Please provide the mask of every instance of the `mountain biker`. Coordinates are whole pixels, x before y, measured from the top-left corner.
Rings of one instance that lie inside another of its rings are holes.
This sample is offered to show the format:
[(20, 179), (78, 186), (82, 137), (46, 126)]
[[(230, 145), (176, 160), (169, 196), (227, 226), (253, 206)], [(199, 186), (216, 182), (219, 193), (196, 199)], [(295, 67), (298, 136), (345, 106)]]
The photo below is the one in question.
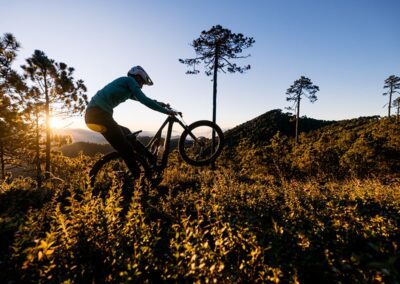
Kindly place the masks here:
[(143, 85), (153, 85), (153, 82), (145, 70), (140, 66), (134, 66), (128, 71), (127, 76), (121, 77), (114, 80), (98, 91), (88, 104), (85, 115), (85, 122), (89, 129), (101, 133), (104, 137), (111, 145), (121, 155), (131, 172), (136, 178), (140, 175), (140, 170), (136, 162), (132, 144), (128, 140), (126, 136), (131, 133), (129, 129), (118, 124), (113, 118), (113, 109), (121, 103), (129, 99), (138, 101), (150, 108), (159, 112), (170, 115), (177, 115), (174, 111), (169, 109), (169, 105), (149, 98), (141, 91)]

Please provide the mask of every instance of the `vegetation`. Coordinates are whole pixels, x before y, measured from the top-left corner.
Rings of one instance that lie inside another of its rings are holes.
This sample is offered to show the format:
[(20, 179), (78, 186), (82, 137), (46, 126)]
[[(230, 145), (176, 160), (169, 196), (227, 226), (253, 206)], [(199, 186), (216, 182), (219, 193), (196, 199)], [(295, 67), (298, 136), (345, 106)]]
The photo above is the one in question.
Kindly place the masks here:
[[(97, 282), (119, 283), (134, 282), (213, 282), (236, 283), (245, 282), (276, 283), (280, 282), (321, 283), (354, 282), (360, 283), (381, 282), (394, 283), (399, 280), (400, 200), (400, 142), (399, 138), (400, 126), (395, 120), (370, 117), (332, 123), (322, 123), (320, 127), (300, 135), (300, 144), (296, 144), (293, 136), (275, 133), (268, 142), (253, 143), (243, 138), (233, 146), (227, 147), (214, 172), (206, 168), (196, 168), (185, 165), (174, 151), (162, 183), (156, 189), (140, 183), (133, 186), (134, 195), (129, 203), (124, 202), (121, 195), (123, 185), (115, 177), (110, 195), (106, 201), (92, 195), (87, 173), (93, 159), (83, 155), (73, 158), (53, 154), (54, 176), (39, 187), (30, 178), (14, 178), (0, 184), (0, 232), (2, 239), (0, 250), (0, 277), (6, 282)], [(277, 126), (289, 116), (278, 111), (272, 111), (263, 116), (276, 117), (270, 123)], [(247, 130), (242, 126), (234, 133)], [(126, 215), (120, 214), (129, 205)]]

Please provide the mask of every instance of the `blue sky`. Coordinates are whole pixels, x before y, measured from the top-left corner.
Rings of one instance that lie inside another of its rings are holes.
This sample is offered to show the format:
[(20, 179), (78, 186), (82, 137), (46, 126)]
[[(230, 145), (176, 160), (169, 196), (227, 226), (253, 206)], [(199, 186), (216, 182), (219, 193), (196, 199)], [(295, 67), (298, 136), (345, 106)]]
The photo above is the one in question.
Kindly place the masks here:
[[(111, 80), (124, 75), (132, 65), (142, 65), (149, 73), (156, 85), (143, 88), (144, 93), (152, 98), (169, 103), (184, 113), (184, 118), (188, 123), (201, 119), (211, 119), (212, 109), (212, 80), (203, 73), (194, 76), (186, 75), (187, 67), (178, 62), (178, 58), (189, 58), (195, 55), (190, 44), (201, 32), (219, 24), (235, 33), (242, 33), (256, 40), (254, 46), (243, 52), (252, 54), (249, 58), (237, 60), (237, 64), (251, 64), (252, 68), (245, 74), (219, 74), (217, 122), (224, 129), (235, 126), (273, 109), (287, 107), (285, 91), (302, 75), (309, 77), (321, 89), (317, 94), (318, 100), (314, 103), (302, 100), (301, 115), (318, 119), (337, 120), (373, 115), (387, 115), (387, 97), (382, 96), (384, 80), (392, 74), (400, 76), (399, 38), (400, 16), (400, 0), (275, 0), (241, 1), (235, 0), (203, 1), (163, 0), (146, 1), (126, 0), (100, 1), (0, 0), (0, 33), (12, 32), (22, 46), (16, 68), (37, 49), (42, 50), (52, 59), (66, 63), (76, 69), (75, 77), (86, 81), (89, 98)], [(155, 112), (136, 102), (130, 101), (115, 108), (115, 119), (121, 124), (133, 129), (156, 130), (165, 118), (163, 114)], [(80, 117), (64, 124), (72, 123), (69, 127), (85, 127)]]

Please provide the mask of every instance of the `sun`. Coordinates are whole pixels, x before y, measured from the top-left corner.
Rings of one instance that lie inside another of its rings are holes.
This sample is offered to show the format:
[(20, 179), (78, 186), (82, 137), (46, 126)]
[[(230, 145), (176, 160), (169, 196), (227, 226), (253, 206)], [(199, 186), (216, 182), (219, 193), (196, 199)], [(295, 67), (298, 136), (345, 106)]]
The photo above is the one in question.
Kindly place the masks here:
[(51, 117), (50, 120), (50, 128), (53, 129), (58, 129), (65, 128), (68, 123), (67, 122), (65, 119), (61, 119), (56, 117)]

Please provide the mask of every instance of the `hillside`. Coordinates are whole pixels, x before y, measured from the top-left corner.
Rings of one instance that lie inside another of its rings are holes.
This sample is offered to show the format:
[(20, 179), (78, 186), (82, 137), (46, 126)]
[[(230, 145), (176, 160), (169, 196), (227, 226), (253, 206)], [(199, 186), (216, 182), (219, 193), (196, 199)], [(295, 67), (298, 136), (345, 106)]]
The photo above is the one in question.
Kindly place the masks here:
[(309, 179), (310, 177), (336, 179), (375, 177), (384, 180), (400, 177), (400, 124), (394, 119), (382, 118), (375, 116), (358, 118), (333, 122), (322, 121), (306, 119), (302, 119), (300, 123), (304, 127), (299, 137), (299, 143), (296, 144), (290, 130), (290, 116), (283, 114), (278, 110), (274, 110), (234, 128), (226, 133), (228, 145), (231, 145), (224, 152), (223, 157), (224, 161), (246, 176), (257, 176), (261, 171), (274, 179), (278, 177), (283, 178)]
[[(225, 138), (228, 146), (235, 146), (244, 138), (248, 139), (251, 143), (258, 145), (263, 145), (268, 144), (270, 140), (278, 131), (282, 134), (289, 137), (293, 137), (295, 133), (295, 123), (293, 115), (288, 113), (284, 113), (279, 109), (272, 110), (253, 119), (235, 127), (225, 132)], [(308, 132), (335, 123), (335, 121), (329, 121), (319, 120), (303, 117), (300, 119), (299, 130), (301, 132)]]
[(360, 177), (371, 176), (382, 178), (386, 176), (399, 177), (400, 171), (400, 125), (395, 119), (381, 118), (374, 116), (348, 120), (344, 120), (309, 133), (302, 136), (300, 145), (294, 151), (300, 159), (302, 171), (309, 172), (322, 172), (334, 174), (335, 178), (348, 176), (349, 174)]

